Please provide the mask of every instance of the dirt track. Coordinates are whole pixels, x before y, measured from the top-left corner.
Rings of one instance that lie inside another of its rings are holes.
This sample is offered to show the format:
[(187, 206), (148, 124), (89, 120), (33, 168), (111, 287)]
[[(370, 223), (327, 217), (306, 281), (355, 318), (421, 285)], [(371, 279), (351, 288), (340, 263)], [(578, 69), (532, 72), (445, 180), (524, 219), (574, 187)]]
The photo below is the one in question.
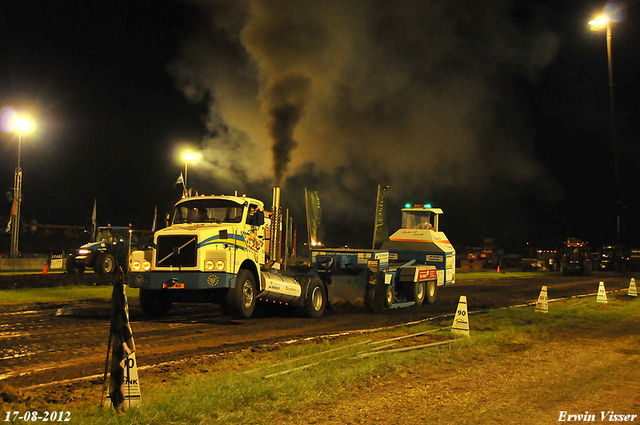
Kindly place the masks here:
[[(132, 326), (142, 378), (147, 374), (160, 374), (207, 362), (217, 355), (247, 349), (267, 349), (278, 342), (390, 326), (454, 312), (460, 295), (467, 295), (469, 310), (487, 309), (536, 301), (542, 285), (547, 285), (550, 299), (597, 292), (599, 280), (605, 282), (607, 291), (628, 288), (630, 276), (599, 273), (586, 277), (539, 273), (535, 278), (515, 278), (463, 280), (452, 286), (440, 287), (436, 304), (373, 313), (353, 307), (330, 311), (321, 319), (309, 319), (296, 317), (286, 310), (263, 310), (260, 317), (247, 320), (238, 320), (222, 315), (219, 308), (210, 304), (176, 305), (168, 317), (158, 320), (149, 320), (143, 317), (136, 298), (129, 299)], [(0, 383), (34, 393), (50, 402), (65, 402), (81, 389), (101, 382), (107, 348), (110, 300), (100, 300), (63, 303), (37, 303), (0, 306)]]

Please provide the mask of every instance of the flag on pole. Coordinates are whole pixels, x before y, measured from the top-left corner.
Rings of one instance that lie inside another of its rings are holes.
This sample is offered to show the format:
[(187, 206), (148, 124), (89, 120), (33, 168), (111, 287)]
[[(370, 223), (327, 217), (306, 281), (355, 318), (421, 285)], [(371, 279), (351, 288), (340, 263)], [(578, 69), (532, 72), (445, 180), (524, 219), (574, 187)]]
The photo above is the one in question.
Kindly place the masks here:
[(324, 237), (324, 232), (322, 224), (322, 213), (318, 191), (309, 191), (305, 187), (305, 201), (307, 220), (308, 242), (310, 247), (320, 245)]
[(120, 267), (119, 276), (113, 287), (111, 306), (111, 320), (110, 331), (113, 346), (111, 364), (109, 390), (109, 398), (116, 411), (123, 412), (128, 407), (140, 404), (141, 398), (135, 355), (135, 346), (129, 319), (129, 311), (124, 282), (124, 274)]
[(375, 221), (373, 243), (372, 249), (374, 249), (381, 246), (389, 237), (386, 209), (386, 194), (387, 186), (378, 185)]
[(97, 224), (97, 212), (96, 208), (97, 206), (97, 202), (95, 198), (94, 199), (94, 203), (92, 215), (92, 239), (93, 241), (96, 236)]
[(177, 185), (182, 184), (184, 187), (184, 181), (183, 174), (181, 171), (180, 175), (174, 184), (174, 186)]
[(11, 227), (13, 222), (13, 220), (17, 212), (16, 198), (14, 196), (11, 212), (10, 219), (7, 226), (6, 231), (6, 233), (11, 233), (12, 229)]
[(151, 231), (154, 232), (156, 231), (157, 219), (157, 204), (155, 207), (153, 222)]

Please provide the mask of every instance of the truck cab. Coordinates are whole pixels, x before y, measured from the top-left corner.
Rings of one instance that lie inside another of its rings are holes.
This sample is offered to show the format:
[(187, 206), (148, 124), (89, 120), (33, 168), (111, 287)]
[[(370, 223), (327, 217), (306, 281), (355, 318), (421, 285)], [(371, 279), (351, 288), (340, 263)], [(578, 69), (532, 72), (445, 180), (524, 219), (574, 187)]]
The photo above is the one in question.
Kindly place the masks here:
[[(134, 251), (131, 256), (130, 287), (140, 288), (140, 301), (143, 311), (150, 316), (161, 316), (168, 312), (173, 301), (184, 302), (212, 302), (227, 303), (242, 309), (243, 299), (247, 300), (247, 310), (244, 315), (251, 316), (261, 280), (260, 270), (267, 260), (268, 239), (270, 220), (265, 220), (263, 201), (242, 196), (206, 196), (186, 197), (176, 203), (170, 226), (155, 232), (153, 244), (144, 250)], [(228, 291), (237, 287), (236, 281), (243, 280), (244, 289)]]

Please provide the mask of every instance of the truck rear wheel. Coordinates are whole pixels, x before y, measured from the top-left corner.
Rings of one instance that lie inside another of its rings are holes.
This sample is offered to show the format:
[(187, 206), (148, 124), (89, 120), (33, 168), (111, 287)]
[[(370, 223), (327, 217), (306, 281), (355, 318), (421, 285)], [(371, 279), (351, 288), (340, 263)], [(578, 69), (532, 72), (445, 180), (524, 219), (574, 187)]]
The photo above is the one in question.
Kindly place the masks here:
[(141, 308), (144, 314), (151, 317), (161, 317), (168, 314), (172, 306), (172, 302), (168, 295), (160, 290), (140, 289), (139, 300)]
[(426, 294), (425, 298), (427, 302), (429, 305), (434, 304), (436, 299), (438, 286), (437, 285), (437, 281), (433, 280), (431, 280), (426, 282)]
[(241, 269), (237, 275), (235, 288), (229, 289), (226, 301), (228, 307), (230, 307), (232, 315), (242, 318), (249, 318), (252, 316), (256, 306), (256, 288), (255, 277), (249, 270)]
[(307, 294), (304, 301), (304, 306), (302, 312), (304, 316), (312, 318), (317, 318), (322, 316), (326, 308), (327, 298), (327, 291), (325, 285), (319, 277), (313, 277), (309, 283), (307, 290)]
[(115, 259), (113, 255), (109, 253), (101, 253), (96, 259), (94, 270), (99, 274), (109, 274), (114, 272), (115, 268)]

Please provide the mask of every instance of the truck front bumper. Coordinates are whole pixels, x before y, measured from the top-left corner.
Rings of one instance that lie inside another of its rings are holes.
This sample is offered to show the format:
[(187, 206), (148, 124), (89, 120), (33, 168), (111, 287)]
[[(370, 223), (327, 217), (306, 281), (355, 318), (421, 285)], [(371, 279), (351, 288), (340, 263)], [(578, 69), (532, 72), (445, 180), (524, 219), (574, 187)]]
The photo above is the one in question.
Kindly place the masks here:
[(215, 289), (223, 289), (230, 288), (232, 283), (235, 283), (235, 276), (227, 273), (187, 272), (131, 272), (129, 279), (129, 286), (133, 288), (156, 289), (192, 290)]

